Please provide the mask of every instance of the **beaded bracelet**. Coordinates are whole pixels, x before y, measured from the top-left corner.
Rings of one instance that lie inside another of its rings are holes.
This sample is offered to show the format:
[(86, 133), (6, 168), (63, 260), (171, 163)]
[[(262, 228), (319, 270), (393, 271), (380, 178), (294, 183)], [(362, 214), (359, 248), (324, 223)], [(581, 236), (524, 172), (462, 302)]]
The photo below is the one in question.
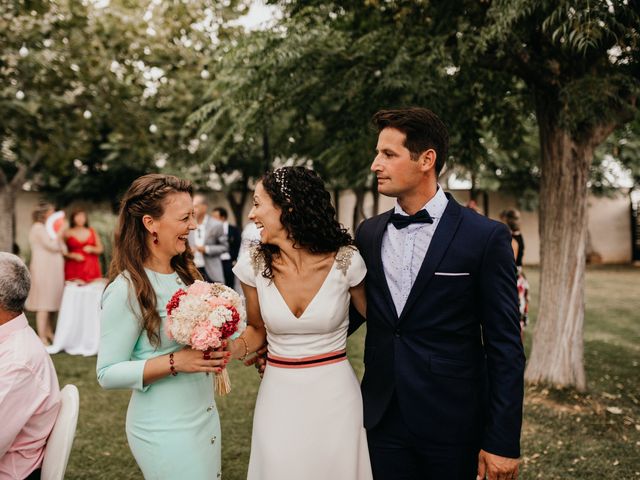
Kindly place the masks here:
[(243, 356), (239, 358), (240, 361), (244, 361), (249, 354), (249, 350), (248, 345), (245, 339), (241, 336), (239, 336), (238, 339), (242, 341), (244, 345), (245, 349), (245, 352)]
[(174, 363), (174, 353), (170, 353), (169, 355), (170, 371), (170, 372), (172, 376), (176, 376), (178, 373), (175, 368)]

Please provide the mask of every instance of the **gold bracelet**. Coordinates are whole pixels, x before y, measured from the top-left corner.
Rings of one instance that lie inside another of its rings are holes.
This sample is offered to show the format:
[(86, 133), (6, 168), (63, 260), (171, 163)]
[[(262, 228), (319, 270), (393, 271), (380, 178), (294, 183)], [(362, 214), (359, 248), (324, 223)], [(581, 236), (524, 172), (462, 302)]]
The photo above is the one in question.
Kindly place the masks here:
[(239, 358), (240, 361), (244, 361), (249, 354), (249, 350), (248, 345), (246, 341), (243, 337), (244, 336), (240, 336), (239, 335), (238, 340), (241, 340), (243, 343), (245, 348), (245, 352), (243, 356)]

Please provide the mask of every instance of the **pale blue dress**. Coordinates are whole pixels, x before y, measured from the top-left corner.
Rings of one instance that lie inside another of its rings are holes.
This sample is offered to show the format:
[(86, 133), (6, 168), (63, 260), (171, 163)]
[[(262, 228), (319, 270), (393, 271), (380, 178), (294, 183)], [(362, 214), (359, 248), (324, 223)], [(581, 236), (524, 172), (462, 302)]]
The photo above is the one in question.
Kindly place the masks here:
[(126, 417), (126, 434), (132, 452), (146, 479), (217, 479), (221, 477), (221, 440), (219, 415), (215, 403), (212, 377), (202, 373), (179, 373), (175, 376), (167, 376), (147, 386), (143, 386), (143, 369), (147, 359), (177, 351), (182, 347), (165, 334), (166, 305), (177, 289), (184, 286), (177, 273), (165, 274), (145, 270), (157, 295), (157, 308), (162, 320), (160, 347), (156, 348), (151, 345), (139, 319), (139, 307), (133, 293), (133, 288), (124, 276), (120, 275), (106, 289), (103, 295), (100, 344), (97, 363), (97, 374), (100, 385), (106, 389), (133, 389)]

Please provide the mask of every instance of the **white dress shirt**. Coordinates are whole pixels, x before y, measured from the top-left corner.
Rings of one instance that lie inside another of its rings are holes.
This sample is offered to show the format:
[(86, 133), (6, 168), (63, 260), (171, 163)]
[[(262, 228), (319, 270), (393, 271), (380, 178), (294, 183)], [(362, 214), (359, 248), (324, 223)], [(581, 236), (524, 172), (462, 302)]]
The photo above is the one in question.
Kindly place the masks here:
[[(398, 229), (390, 222), (383, 236), (381, 253), (385, 276), (398, 316), (400, 316), (421, 267), (435, 231), (448, 203), (448, 199), (439, 185), (437, 191), (422, 209), (427, 210), (434, 223), (413, 223), (402, 229)], [(408, 215), (396, 201), (395, 212), (401, 215)]]
[[(209, 216), (205, 215), (203, 222), (198, 225), (195, 231), (195, 247), (202, 247), (205, 245), (206, 225), (207, 225), (208, 217)], [(194, 256), (194, 263), (197, 268), (204, 268), (205, 264), (204, 254), (196, 248), (193, 250)]]
[[(229, 233), (229, 223), (230, 222), (227, 221), (223, 222), (223, 227), (224, 235), (228, 237)], [(226, 252), (222, 254), (221, 253), (220, 258), (222, 261), (231, 260), (231, 256), (229, 252)]]

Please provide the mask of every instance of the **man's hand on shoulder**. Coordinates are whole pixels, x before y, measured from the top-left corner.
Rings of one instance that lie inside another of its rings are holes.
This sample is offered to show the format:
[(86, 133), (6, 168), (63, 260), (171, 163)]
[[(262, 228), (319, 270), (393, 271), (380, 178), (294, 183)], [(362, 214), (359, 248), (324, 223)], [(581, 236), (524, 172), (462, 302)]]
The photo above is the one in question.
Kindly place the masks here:
[(519, 459), (498, 456), (482, 450), (480, 450), (478, 461), (478, 467), (477, 480), (484, 480), (485, 478), (489, 480), (516, 480), (518, 477)]

